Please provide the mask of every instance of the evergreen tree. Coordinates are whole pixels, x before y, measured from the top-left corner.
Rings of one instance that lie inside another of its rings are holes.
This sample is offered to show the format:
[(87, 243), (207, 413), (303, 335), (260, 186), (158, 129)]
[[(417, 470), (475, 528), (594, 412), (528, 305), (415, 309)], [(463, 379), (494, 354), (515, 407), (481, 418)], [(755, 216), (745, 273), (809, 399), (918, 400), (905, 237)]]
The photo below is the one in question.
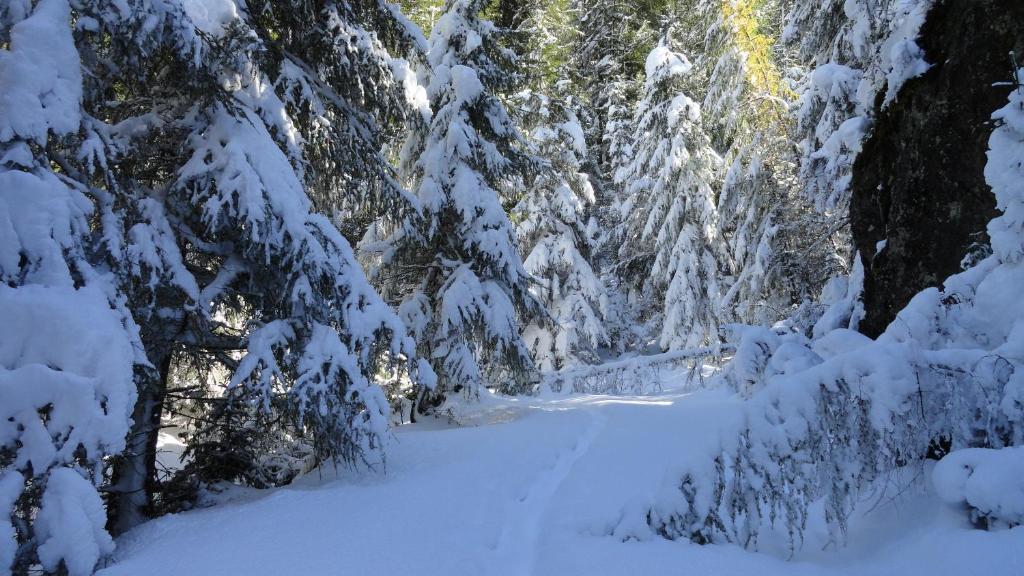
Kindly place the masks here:
[(632, 160), (634, 109), (639, 89), (644, 57), (648, 53), (650, 31), (640, 12), (642, 6), (638, 3), (609, 0), (590, 2), (571, 0), (570, 5), (576, 34), (565, 75), (579, 95), (576, 114), (580, 118), (587, 141), (589, 155), (583, 165), (595, 190), (595, 214), (600, 231), (593, 261), (601, 272), (602, 280), (608, 289), (609, 304), (606, 310), (606, 327), (613, 348), (620, 349), (635, 344), (635, 331), (631, 325), (630, 310), (617, 276), (611, 272), (618, 263), (618, 253), (623, 241), (623, 203), (626, 196), (623, 185), (614, 178), (615, 173)]
[(443, 12), (445, 2), (442, 0), (401, 0), (399, 3), (402, 8), (402, 12), (408, 15), (418, 26), (424, 32), (429, 33), (434, 23)]
[(784, 319), (795, 328), (808, 333), (821, 307), (814, 305), (827, 282), (842, 271), (834, 257), (835, 247), (829, 244), (829, 221), (815, 210), (801, 193), (795, 176), (796, 164), (790, 139), (767, 130), (757, 132), (753, 140), (741, 148), (728, 151), (732, 160), (724, 181), (718, 203), (720, 233), (727, 243), (732, 280), (720, 303), (720, 320), (769, 326)]
[(531, 142), (538, 148), (538, 155), (548, 163), (532, 182), (526, 195), (513, 211), (526, 269), (534, 278), (533, 294), (546, 308), (551, 318), (535, 318), (525, 327), (523, 337), (541, 370), (553, 370), (579, 362), (596, 362), (596, 348), (609, 342), (603, 323), (607, 304), (605, 289), (592, 264), (598, 226), (592, 215), (595, 199), (589, 177), (581, 171), (581, 159), (586, 157), (586, 145), (582, 127), (566, 102), (552, 99), (537, 93), (528, 92), (523, 95), (525, 108), (531, 117)]
[(78, 135), (88, 120), (83, 108), (83, 76), (72, 30), (72, 12), (66, 0), (42, 0), (35, 4), (10, 4), (0, 11), (0, 318), (4, 327), (0, 334), (0, 573), (21, 575), (41, 571), (82, 576), (91, 574), (98, 561), (112, 552), (115, 545), (105, 528), (105, 514), (99, 490), (105, 482), (104, 462), (124, 450), (135, 392), (132, 370), (146, 361), (138, 353), (138, 329), (125, 308), (125, 300), (106, 266), (107, 248), (98, 239), (118, 224), (99, 217), (104, 191), (94, 190), (68, 162), (86, 150)]
[(602, 0), (595, 2), (576, 2), (573, 7), (576, 14), (580, 42), (574, 51), (572, 63), (579, 76), (579, 82), (586, 94), (592, 122), (587, 131), (588, 140), (601, 172), (599, 176), (611, 182), (615, 170), (629, 158), (629, 119), (631, 115), (629, 103), (636, 93), (635, 78), (640, 71), (633, 57), (636, 45), (641, 43), (641, 21), (633, 4), (619, 0)]
[(404, 129), (418, 103), (410, 101), (407, 87), (416, 85), (411, 66), (425, 55), (426, 41), (419, 29), (394, 6), (383, 0), (328, 1), (260, 0), (248, 3), (248, 12), (253, 15), (251, 27), (267, 49), (261, 57), (261, 66), (268, 71), (277, 71), (272, 81), (300, 135), (305, 153), (300, 173), (316, 210), (334, 218), (350, 241), (358, 240), (376, 216), (385, 215), (398, 219), (416, 203), (399, 184), (395, 170), (386, 156), (386, 143), (400, 140)]
[[(795, 126), (790, 110), (795, 95), (790, 87), (793, 81), (785, 76), (787, 52), (779, 50), (778, 37), (782, 28), (782, 2), (738, 0), (727, 2), (673, 2), (671, 15), (672, 27), (686, 49), (696, 55), (693, 74), (694, 96), (701, 99), (705, 126), (713, 146), (729, 167), (718, 198), (718, 232), (728, 246), (728, 271), (732, 279), (723, 295), (717, 315), (724, 321), (770, 324), (801, 312), (817, 295), (826, 280), (844, 271), (827, 240), (832, 231), (828, 221), (810, 208), (809, 203), (800, 193), (796, 175), (797, 157), (791, 139)], [(809, 328), (809, 321), (800, 320), (801, 327)]]
[[(432, 29), (428, 54), (429, 76), (428, 94), (433, 116), (406, 147), (404, 162), (422, 208), (421, 224), (410, 219), (394, 227), (375, 232), (384, 240), (366, 239), (364, 249), (380, 256), (380, 277), (387, 295), (401, 297), (400, 312), (419, 343), (421, 356), (430, 360), (439, 379), (437, 391), (429, 398), (436, 404), (452, 393), (477, 394), (484, 381), (498, 383), (505, 392), (525, 391), (534, 378), (534, 368), (528, 350), (520, 337), (518, 317), (539, 314), (540, 306), (529, 293), (529, 277), (516, 250), (514, 232), (501, 201), (500, 191), (507, 190), (509, 181), (530, 162), (522, 153), (523, 139), (496, 94), (515, 80), (510, 67), (515, 54), (499, 45), (497, 27), (480, 16), (487, 3), (482, 0), (448, 0), (445, 11)], [(421, 394), (417, 409), (429, 409)]]
[(620, 266), (642, 308), (644, 316), (656, 315), (662, 348), (692, 347), (719, 340), (716, 312), (723, 285), (722, 272), (725, 260), (724, 244), (717, 232), (716, 188), (721, 163), (701, 125), (700, 106), (684, 93), (692, 65), (685, 56), (670, 49), (666, 38), (648, 56), (644, 97), (636, 111), (633, 161), (616, 173), (616, 181), (628, 184), (628, 196), (623, 205), (625, 218), (625, 240), (620, 251)]
[[(152, 499), (159, 488), (155, 468), (156, 438), (166, 411), (187, 417), (194, 462), (185, 473), (192, 478), (252, 481), (277, 450), (309, 451), (313, 460), (377, 461), (386, 424), (387, 403), (375, 381), (387, 367), (402, 370), (423, 386), (433, 383), (428, 367), (415, 361), (415, 346), (399, 320), (372, 289), (331, 216), (358, 234), (369, 206), (386, 209), (397, 218), (418, 213), (415, 199), (403, 192), (382, 152), (382, 140), (412, 107), (408, 64), (391, 56), (384, 41), (414, 57), (425, 43), (412, 26), (385, 2), (266, 4), (255, 12), (225, 4), (222, 11), (141, 2), (120, 6), (101, 0), (81, 0), (68, 15), (68, 5), (53, 1), (40, 5), (38, 19), (13, 10), (3, 16), (38, 37), (68, 37), (69, 49), (42, 49), (13, 35), (3, 63), (19, 83), (5, 82), (5, 116), (14, 119), (4, 141), (14, 141), (29, 115), (23, 94), (7, 87), (25, 85), (60, 128), (49, 141), (38, 125), (30, 126), (35, 145), (11, 144), (18, 152), (3, 161), (45, 175), (42, 167), (61, 166), (47, 182), (65, 184), (71, 199), (63, 217), (62, 249), (76, 258), (68, 286), (103, 289), (113, 308), (137, 321), (121, 320), (140, 353), (134, 375), (137, 394), (125, 456), (111, 460), (111, 528), (124, 532), (167, 503)], [(25, 71), (32, 60), (53, 68), (42, 73), (56, 88), (41, 84)], [(205, 456), (203, 450), (240, 460), (231, 472)], [(296, 470), (275, 476), (275, 482), (288, 481)], [(119, 452), (118, 442), (108, 440), (109, 453)], [(73, 237), (89, 239), (78, 249)], [(111, 419), (121, 407), (110, 403)]]

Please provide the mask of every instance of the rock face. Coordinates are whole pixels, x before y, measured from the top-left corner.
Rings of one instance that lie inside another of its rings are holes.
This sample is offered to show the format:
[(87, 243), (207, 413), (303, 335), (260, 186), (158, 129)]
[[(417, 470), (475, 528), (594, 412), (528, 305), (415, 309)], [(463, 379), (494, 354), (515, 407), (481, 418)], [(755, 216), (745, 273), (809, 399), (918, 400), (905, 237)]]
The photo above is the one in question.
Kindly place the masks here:
[(933, 68), (920, 77), (906, 82), (896, 101), (877, 113), (874, 127), (854, 166), (850, 212), (853, 239), (865, 266), (864, 304), (867, 313), (860, 330), (870, 336), (878, 336), (915, 294), (925, 287), (940, 286), (944, 278), (960, 270), (962, 260), (974, 246), (987, 244), (986, 224), (995, 214), (995, 201), (983, 177), (988, 139), (993, 128), (990, 115), (1006, 103), (1011, 76), (1011, 51), (1017, 52), (1019, 65), (1024, 65), (1024, 0), (940, 0), (929, 14), (918, 41)]

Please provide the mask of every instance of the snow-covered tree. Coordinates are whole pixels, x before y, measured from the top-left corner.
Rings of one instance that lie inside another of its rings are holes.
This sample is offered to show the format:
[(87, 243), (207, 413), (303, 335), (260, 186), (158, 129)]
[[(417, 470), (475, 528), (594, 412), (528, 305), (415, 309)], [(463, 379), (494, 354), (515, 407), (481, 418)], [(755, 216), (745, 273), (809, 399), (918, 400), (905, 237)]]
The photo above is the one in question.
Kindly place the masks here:
[(881, 483), (892, 483), (896, 469), (920, 466), (927, 456), (951, 451), (935, 470), (936, 487), (944, 499), (965, 505), (974, 520), (1004, 525), (1019, 522), (1019, 507), (1000, 508), (1020, 485), (1012, 470), (998, 463), (1019, 460), (1019, 448), (1024, 442), (1024, 368), (1019, 351), (1024, 310), (1018, 295), (1024, 272), (1024, 92), (1020, 70), (1007, 104), (995, 113), (985, 173), (1001, 214), (989, 223), (993, 254), (962, 272), (945, 279), (942, 289), (928, 288), (917, 294), (875, 341), (841, 325), (854, 326), (861, 311), (856, 301), (859, 267), (836, 301), (836, 318), (825, 316), (816, 328), (813, 341), (798, 333), (754, 328), (739, 333), (736, 357), (724, 373), (724, 380), (749, 399), (743, 425), (735, 438), (724, 441), (721, 453), (672, 484), (647, 518), (658, 533), (703, 542), (726, 540), (753, 546), (765, 519), (782, 523), (794, 548), (800, 545), (810, 514), (823, 512), (833, 543), (843, 540), (853, 507)]
[(305, 155), (301, 175), (317, 210), (334, 218), (350, 240), (358, 240), (374, 218), (385, 214), (397, 219), (414, 205), (399, 183), (394, 169), (382, 151), (387, 141), (400, 141), (411, 108), (406, 88), (413, 78), (409, 60), (421, 59), (427, 47), (421, 32), (392, 5), (382, 0), (362, 0), (346, 2), (322, 2), (257, 0), (247, 4), (254, 32), (267, 48), (261, 68), (280, 71), (271, 79), (301, 137)]
[(718, 300), (725, 287), (721, 272), (725, 269), (724, 245), (718, 233), (716, 201), (721, 160), (712, 148), (702, 126), (700, 105), (685, 94), (686, 82), (692, 66), (684, 55), (671, 49), (665, 39), (649, 54), (646, 64), (647, 76), (643, 98), (636, 111), (633, 161), (616, 173), (616, 180), (628, 186), (623, 209), (625, 229), (619, 264), (623, 276), (629, 280), (637, 299), (642, 299), (646, 313), (659, 315), (660, 344), (662, 348), (690, 347), (719, 341), (717, 317)]
[(605, 289), (592, 264), (598, 226), (592, 215), (595, 199), (588, 175), (582, 172), (581, 159), (586, 157), (587, 150), (583, 131), (569, 103), (532, 92), (520, 95), (532, 125), (530, 140), (537, 148), (538, 155), (548, 163), (532, 181), (525, 196), (513, 211), (526, 269), (534, 278), (533, 295), (546, 307), (549, 316), (533, 318), (523, 330), (523, 336), (540, 370), (553, 370), (582, 361), (593, 362), (597, 360), (595, 349), (609, 342), (603, 321), (608, 299)]
[(585, 127), (594, 158), (602, 172), (600, 177), (612, 182), (614, 172), (629, 156), (628, 148), (630, 135), (629, 121), (631, 114), (630, 103), (636, 92), (635, 77), (638, 71), (632, 55), (644, 32), (643, 23), (634, 4), (620, 0), (576, 1), (573, 6), (579, 31), (578, 44), (573, 51), (572, 64), (587, 97), (592, 123)]
[(364, 240), (364, 250), (381, 255), (379, 275), (388, 294), (402, 298), (400, 313), (418, 341), (421, 356), (430, 360), (439, 379), (435, 402), (457, 391), (474, 396), (484, 382), (492, 382), (509, 392), (523, 391), (535, 376), (531, 357), (520, 336), (518, 316), (538, 314), (539, 306), (529, 292), (529, 279), (515, 245), (514, 231), (506, 214), (500, 192), (508, 189), (509, 180), (530, 161), (522, 154), (523, 138), (496, 94), (515, 79), (509, 68), (514, 55), (498, 43), (498, 30), (480, 15), (487, 3), (482, 0), (448, 0), (445, 11), (432, 29), (428, 54), (429, 72), (428, 97), (433, 114), (427, 126), (413, 135), (413, 141), (404, 151), (410, 179), (423, 211), (419, 223), (410, 220), (397, 226), (381, 241)]
[[(245, 109), (239, 117), (216, 105), (187, 140), (192, 156), (182, 168), (171, 192), (183, 203), (201, 207), (193, 227), (209, 244), (233, 246), (217, 273), (225, 290), (230, 284), (224, 276), (246, 279), (234, 287), (232, 297), (242, 296), (250, 319), (245, 331), (246, 353), (237, 364), (228, 387), (229, 401), (258, 406), (257, 417), (270, 417), (278, 412), (291, 416), (297, 432), (308, 437), (321, 459), (336, 457), (352, 462), (375, 452), (386, 427), (387, 402), (372, 381), (382, 355), (413, 357), (414, 346), (401, 325), (368, 284), (348, 244), (326, 217), (312, 213), (300, 181), (265, 127), (259, 122), (258, 109)], [(209, 290), (215, 305), (226, 296)]]
[(791, 140), (785, 135), (769, 129), (755, 131), (751, 140), (735, 142), (725, 154), (732, 161), (723, 182), (717, 205), (720, 233), (727, 244), (732, 281), (721, 299), (718, 314), (723, 322), (731, 321), (752, 324), (771, 324), (787, 318), (806, 332), (814, 320), (813, 308), (827, 282), (843, 273), (843, 263), (837, 260), (831, 220), (816, 211), (800, 190), (796, 174), (796, 161)]
[(66, 168), (65, 155), (74, 156), (82, 150), (78, 136), (87, 120), (83, 108), (83, 76), (72, 30), (72, 12), (66, 0), (42, 0), (37, 3), (12, 3), (0, 10), (0, 152), (0, 318), (4, 327), (0, 336), (0, 574), (24, 574), (37, 570), (81, 576), (91, 574), (98, 561), (113, 551), (113, 541), (105, 529), (106, 515), (98, 488), (104, 483), (104, 461), (124, 450), (135, 393), (133, 369), (146, 361), (138, 352), (138, 334), (109, 271), (103, 265), (105, 247), (95, 240), (117, 224), (100, 218), (97, 205), (102, 195)]
[(786, 155), (788, 139), (787, 91), (774, 56), (771, 15), (778, 9), (777, 3), (738, 0), (727, 2), (700, 1), (681, 33), (690, 51), (697, 54), (694, 71), (703, 88), (702, 101), (706, 127), (713, 146), (724, 159), (728, 167), (717, 202), (719, 233), (727, 244), (729, 268), (733, 281), (721, 299), (718, 313), (722, 321), (773, 322), (788, 313), (790, 304), (780, 284), (780, 218), (788, 199), (786, 178), (793, 164)]
[[(233, 4), (113, 3), (102, 0), (81, 0), (73, 4), (41, 3), (38, 11), (54, 21), (43, 35), (68, 36), (71, 50), (59, 51), (18, 40), (4, 53), (8, 74), (30, 88), (60, 128), (61, 139), (16, 145), (4, 161), (26, 167), (60, 166), (54, 177), (79, 196), (62, 211), (69, 233), (89, 238), (82, 263), (70, 267), (74, 287), (99, 282), (86, 264), (109, 273), (108, 297), (138, 322), (134, 380), (138, 393), (126, 454), (112, 462), (110, 498), (113, 529), (125, 531), (153, 511), (156, 440), (164, 410), (190, 413), (195, 450), (218, 443), (228, 421), (247, 431), (253, 443), (237, 453), (262, 458), (273, 448), (267, 438), (308, 446), (315, 459), (375, 460), (386, 424), (387, 403), (375, 382), (385, 367), (397, 367), (419, 382), (421, 369), (403, 325), (371, 288), (334, 219), (359, 219), (370, 203), (398, 216), (417, 213), (416, 201), (402, 190), (381, 150), (382, 138), (404, 116), (410, 91), (406, 62), (390, 57), (384, 42), (414, 55), (424, 40), (389, 4), (374, 1), (293, 5), (294, 13), (276, 4), (252, 11)], [(13, 80), (4, 82), (5, 116), (28, 126), (24, 92), (13, 92)], [(2, 14), (16, 26), (31, 27), (35, 21), (16, 5)], [(30, 60), (52, 66), (44, 82), (25, 72)], [(259, 462), (239, 457), (242, 478)], [(55, 106), (65, 100), (79, 103), (73, 114)], [(95, 213), (86, 219), (85, 197), (94, 201)], [(432, 382), (426, 367), (422, 383)], [(22, 44), (30, 54), (16, 55)], [(191, 370), (183, 382), (174, 378)]]
[(713, 147), (728, 167), (717, 202), (719, 235), (729, 248), (725, 271), (733, 278), (719, 304), (718, 316), (725, 322), (773, 323), (791, 314), (815, 297), (823, 282), (844, 269), (826, 264), (830, 223), (809, 209), (809, 204), (800, 194), (796, 174), (797, 159), (791, 139), (795, 123), (789, 110), (795, 97), (786, 62), (787, 52), (779, 49), (778, 37), (781, 32), (783, 4), (775, 0), (685, 1), (669, 2), (666, 13), (667, 26), (676, 42), (694, 58), (688, 86), (691, 97), (702, 102), (703, 125)]
[(778, 196), (773, 196), (768, 189), (770, 174), (762, 161), (758, 140), (736, 154), (726, 174), (717, 208), (720, 215), (719, 227), (727, 242), (734, 278), (721, 300), (719, 314), (724, 317), (757, 324), (770, 323), (779, 312), (763, 310), (771, 297), (767, 284), (776, 278), (777, 270), (772, 270), (776, 254), (776, 239), (781, 223), (776, 221), (781, 212), (772, 203), (778, 201)]
[(527, 46), (525, 56), (521, 59), (523, 72), (529, 89), (541, 92), (551, 91), (560, 83), (564, 86), (571, 85), (569, 79), (570, 73), (567, 67), (580, 37), (580, 30), (576, 28), (571, 7), (571, 0), (531, 0), (526, 6), (529, 10), (528, 16), (521, 27), (526, 35)]
[(841, 221), (846, 216), (849, 202), (850, 171), (863, 139), (871, 125), (876, 95), (884, 92), (886, 102), (892, 101), (905, 81), (926, 71), (928, 66), (915, 39), (933, 0), (903, 0), (879, 3), (872, 0), (831, 0), (825, 3), (814, 1), (797, 1), (788, 16), (783, 39), (798, 47), (798, 52), (810, 68), (802, 87), (797, 115), (801, 150), (800, 176), (806, 192), (820, 210)]

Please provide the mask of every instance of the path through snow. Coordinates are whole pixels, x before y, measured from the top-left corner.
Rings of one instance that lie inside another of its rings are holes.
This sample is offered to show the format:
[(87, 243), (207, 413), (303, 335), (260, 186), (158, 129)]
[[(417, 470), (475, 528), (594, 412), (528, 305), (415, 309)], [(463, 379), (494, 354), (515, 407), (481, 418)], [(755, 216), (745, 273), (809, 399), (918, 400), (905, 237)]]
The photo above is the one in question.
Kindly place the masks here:
[(120, 539), (116, 564), (101, 572), (103, 576), (161, 576), (200, 575), (233, 576), (438, 575), (493, 576), (686, 574), (690, 576), (960, 576), (970, 574), (1017, 576), (1024, 573), (1024, 528), (988, 533), (970, 529), (960, 511), (943, 506), (926, 488), (856, 518), (851, 525), (849, 546), (839, 551), (821, 551), (824, 527), (810, 526), (807, 545), (789, 562), (784, 549), (765, 538), (765, 553), (748, 552), (733, 546), (698, 546), (652, 536), (623, 541), (623, 534), (643, 533), (645, 510), (666, 486), (678, 481), (677, 464), (714, 453), (721, 435), (736, 429), (741, 420), (740, 401), (722, 389), (688, 393), (668, 386), (663, 394), (641, 397), (574, 396), (544, 399), (486, 399), (463, 416), (470, 426), (450, 427), (436, 421), (398, 428), (389, 453), (387, 474), (325, 471), (278, 490), (246, 493), (225, 505), (157, 519)]
[(552, 499), (569, 474), (574, 464), (585, 454), (606, 422), (605, 416), (597, 410), (591, 409), (586, 412), (592, 421), (571, 448), (562, 452), (552, 468), (544, 471), (533, 481), (525, 495), (512, 504), (510, 511), (506, 513), (495, 561), (491, 566), (491, 573), (497, 576), (528, 576), (533, 574), (538, 552), (538, 546), (543, 529), (542, 522)]

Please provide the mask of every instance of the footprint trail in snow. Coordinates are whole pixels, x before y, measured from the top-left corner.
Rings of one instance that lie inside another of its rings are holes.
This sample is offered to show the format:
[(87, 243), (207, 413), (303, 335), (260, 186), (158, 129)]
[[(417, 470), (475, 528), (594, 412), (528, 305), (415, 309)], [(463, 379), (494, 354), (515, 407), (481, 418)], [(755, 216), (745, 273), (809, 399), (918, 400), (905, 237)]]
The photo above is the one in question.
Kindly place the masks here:
[(495, 551), (496, 557), (491, 568), (492, 576), (528, 576), (532, 574), (537, 557), (542, 528), (541, 524), (554, 495), (568, 476), (574, 465), (588, 450), (605, 425), (606, 416), (597, 410), (590, 409), (586, 411), (590, 419), (590, 423), (571, 448), (562, 451), (553, 467), (541, 472), (531, 485), (525, 497), (512, 503), (504, 521), (503, 529)]

